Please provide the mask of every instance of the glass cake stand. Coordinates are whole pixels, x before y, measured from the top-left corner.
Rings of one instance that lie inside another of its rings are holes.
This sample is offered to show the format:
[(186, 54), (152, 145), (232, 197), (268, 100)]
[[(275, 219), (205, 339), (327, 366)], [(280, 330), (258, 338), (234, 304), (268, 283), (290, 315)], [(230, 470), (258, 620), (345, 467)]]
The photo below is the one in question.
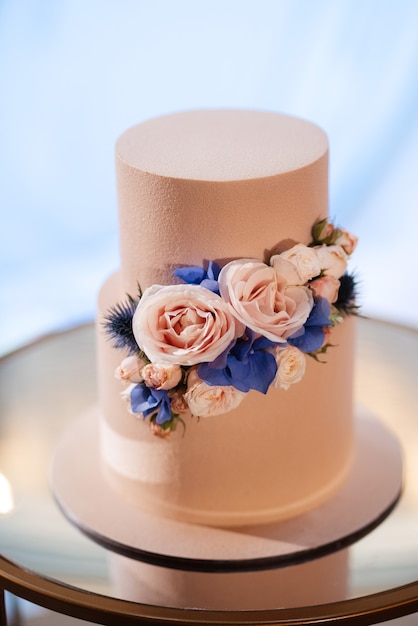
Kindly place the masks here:
[[(56, 444), (66, 426), (96, 402), (95, 355), (93, 325), (87, 325), (45, 337), (3, 358), (0, 370), (0, 577), (3, 602), (0, 606), (0, 625), (7, 624), (3, 590), (58, 613), (101, 624), (259, 624), (327, 624), (331, 623), (370, 624), (390, 620), (406, 625), (417, 623), (418, 599), (418, 420), (415, 412), (418, 402), (418, 332), (381, 321), (359, 319), (355, 388), (356, 402), (367, 408), (396, 435), (402, 445), (404, 457), (404, 489), (400, 501), (381, 524), (346, 549), (348, 587), (330, 602), (315, 597), (306, 604), (298, 602), (284, 606), (278, 596), (277, 605), (251, 610), (208, 610), (204, 605), (186, 609), (128, 600), (116, 591), (110, 576), (108, 551), (77, 530), (62, 514), (55, 502), (49, 486), (49, 468)], [(303, 599), (302, 588), (315, 582), (295, 578), (293, 584)], [(250, 584), (256, 573), (248, 572)]]

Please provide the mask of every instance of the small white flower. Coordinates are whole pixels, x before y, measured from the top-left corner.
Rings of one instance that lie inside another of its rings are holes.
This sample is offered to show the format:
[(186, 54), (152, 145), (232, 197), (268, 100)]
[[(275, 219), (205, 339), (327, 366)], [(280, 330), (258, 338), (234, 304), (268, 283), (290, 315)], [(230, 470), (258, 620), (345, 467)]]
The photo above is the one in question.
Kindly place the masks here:
[(188, 380), (188, 389), (184, 396), (187, 403), (192, 414), (199, 417), (208, 417), (226, 413), (237, 407), (243, 399), (246, 394), (232, 386), (211, 386), (202, 381), (198, 375), (196, 370), (192, 370), (189, 375)]
[(123, 390), (120, 394), (121, 398), (127, 403), (128, 407), (128, 411), (133, 414), (133, 412), (131, 408), (131, 392), (136, 385), (137, 384), (132, 383)]
[(320, 246), (317, 246), (313, 248), (317, 254), (320, 267), (323, 274), (326, 275), (333, 276), (338, 279), (344, 274), (347, 266), (347, 255), (342, 246), (336, 245), (324, 245)]
[(296, 245), (280, 254), (271, 257), (270, 264), (282, 274), (285, 276), (289, 285), (303, 285), (311, 279), (319, 275), (321, 271), (317, 255), (313, 249), (302, 244), (296, 244)]
[(278, 370), (273, 384), (276, 388), (280, 388), (285, 390), (289, 389), (290, 385), (299, 382), (303, 378), (306, 367), (306, 358), (303, 352), (293, 346), (289, 346), (282, 350), (278, 350), (276, 357), (276, 361), (278, 366)]

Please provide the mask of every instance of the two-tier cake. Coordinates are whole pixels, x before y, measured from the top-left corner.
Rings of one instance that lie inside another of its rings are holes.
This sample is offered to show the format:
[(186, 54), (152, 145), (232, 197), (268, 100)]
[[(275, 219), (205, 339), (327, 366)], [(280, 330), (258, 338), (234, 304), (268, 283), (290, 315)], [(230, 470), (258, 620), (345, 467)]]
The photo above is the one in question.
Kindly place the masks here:
[(306, 512), (332, 496), (342, 483), (350, 466), (353, 448), (352, 384), (354, 336), (354, 282), (346, 267), (356, 242), (355, 237), (328, 221), (328, 141), (322, 129), (303, 120), (276, 113), (226, 110), (186, 112), (160, 117), (131, 128), (117, 141), (116, 152), (120, 231), (121, 269), (104, 284), (99, 297), (98, 333), (101, 457), (107, 480), (141, 509), (173, 519), (219, 526), (237, 526), (281, 520)]

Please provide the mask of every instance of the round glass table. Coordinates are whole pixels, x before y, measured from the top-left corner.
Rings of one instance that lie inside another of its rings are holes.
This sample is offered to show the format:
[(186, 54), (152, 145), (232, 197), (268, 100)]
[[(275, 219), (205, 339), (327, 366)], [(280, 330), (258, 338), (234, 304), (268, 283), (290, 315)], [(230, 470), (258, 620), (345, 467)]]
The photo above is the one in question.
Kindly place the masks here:
[[(418, 610), (418, 392), (418, 332), (382, 321), (359, 319), (355, 384), (356, 402), (369, 410), (398, 437), (403, 449), (405, 473), (403, 494), (397, 506), (380, 525), (346, 549), (347, 585), (328, 601), (314, 594), (306, 605), (301, 592), (299, 602), (285, 604), (277, 595), (277, 607), (273, 599), (267, 608), (246, 609), (215, 610), (196, 604), (192, 608), (137, 602), (116, 591), (110, 574), (108, 552), (70, 524), (57, 507), (49, 485), (49, 467), (55, 446), (66, 426), (96, 402), (94, 329), (92, 325), (86, 325), (44, 337), (2, 358), (0, 364), (0, 576), (3, 602), (0, 608), (0, 624), (7, 624), (4, 605), (4, 590), (57, 612), (100, 624), (315, 624), (328, 623), (371, 624), (394, 619), (400, 624), (409, 624)], [(296, 575), (292, 583), (295, 587), (310, 586), (309, 578), (299, 581)]]

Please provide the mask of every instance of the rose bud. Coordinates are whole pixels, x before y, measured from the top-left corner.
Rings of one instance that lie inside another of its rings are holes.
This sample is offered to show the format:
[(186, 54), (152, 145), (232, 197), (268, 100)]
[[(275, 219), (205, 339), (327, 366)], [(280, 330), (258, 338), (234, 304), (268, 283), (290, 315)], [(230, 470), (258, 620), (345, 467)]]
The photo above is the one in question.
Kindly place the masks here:
[(340, 245), (348, 255), (351, 255), (354, 251), (356, 247), (358, 242), (358, 238), (354, 235), (346, 230), (342, 229), (338, 229), (338, 235), (335, 240), (335, 244)]
[(140, 373), (145, 364), (144, 360), (136, 356), (127, 356), (122, 362), (115, 370), (115, 377), (123, 381), (135, 383), (140, 383), (143, 379)]
[(337, 301), (340, 285), (340, 281), (333, 276), (325, 275), (312, 281), (311, 281), (309, 285), (314, 294), (315, 298), (326, 298), (331, 304)]
[(145, 383), (148, 387), (152, 387), (159, 390), (169, 390), (176, 386), (180, 381), (182, 377), (182, 370), (180, 366), (175, 364), (165, 364), (151, 363), (144, 366), (141, 371), (141, 374)]
[(187, 403), (184, 397), (184, 392), (178, 390), (170, 394), (170, 399), (171, 411), (176, 414), (180, 414), (189, 413), (189, 408)]
[(322, 243), (330, 243), (334, 232), (334, 227), (332, 223), (330, 223), (326, 218), (316, 223), (312, 229), (312, 235), (315, 242)]
[(153, 421), (151, 421), (150, 424), (150, 428), (153, 435), (163, 439), (165, 439), (169, 437), (173, 429), (171, 428), (164, 428), (160, 425)]
[(314, 248), (318, 257), (320, 267), (323, 274), (333, 276), (336, 278), (340, 278), (346, 270), (347, 264), (347, 256), (343, 248), (337, 245), (329, 245), (331, 246), (322, 245)]

